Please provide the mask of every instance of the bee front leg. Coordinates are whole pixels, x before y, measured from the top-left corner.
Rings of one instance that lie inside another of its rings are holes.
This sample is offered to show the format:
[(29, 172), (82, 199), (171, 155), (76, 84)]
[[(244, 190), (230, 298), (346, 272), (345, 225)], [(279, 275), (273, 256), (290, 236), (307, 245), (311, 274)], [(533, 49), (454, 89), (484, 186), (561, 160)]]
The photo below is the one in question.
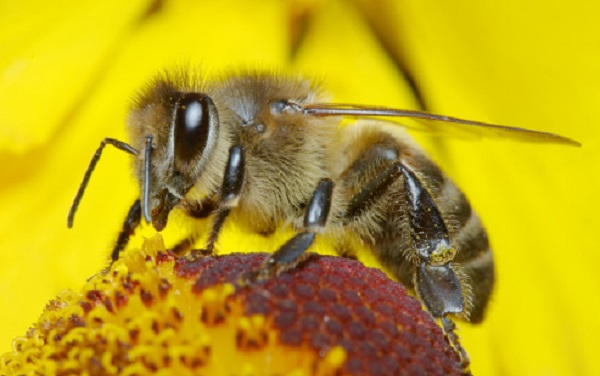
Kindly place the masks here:
[(325, 227), (330, 210), (334, 184), (331, 179), (326, 178), (320, 180), (313, 194), (305, 213), (303, 227), (303, 231), (296, 235), (270, 256), (262, 266), (258, 269), (249, 273), (242, 278), (242, 283), (245, 283), (279, 274), (294, 267), (302, 260), (306, 250), (311, 246), (314, 241), (316, 234)]
[(111, 263), (117, 261), (121, 253), (125, 248), (129, 242), (131, 236), (134, 234), (135, 230), (139, 225), (141, 221), (141, 216), (142, 212), (140, 199), (137, 199), (130, 208), (126, 218), (123, 224), (121, 232), (120, 232), (116, 243), (111, 254)]
[(402, 164), (401, 169), (405, 184), (404, 189), (409, 220), (411, 236), (418, 261), (414, 277), (414, 285), (418, 296), (432, 316), (441, 321), (446, 338), (459, 356), (464, 369), (468, 372), (469, 358), (465, 350), (461, 345), (458, 337), (454, 331), (455, 325), (447, 316), (451, 314), (461, 314), (465, 307), (461, 282), (451, 262), (454, 258), (456, 251), (451, 244), (446, 225), (438, 208), (430, 194), (413, 171), (409, 169), (406, 165)]

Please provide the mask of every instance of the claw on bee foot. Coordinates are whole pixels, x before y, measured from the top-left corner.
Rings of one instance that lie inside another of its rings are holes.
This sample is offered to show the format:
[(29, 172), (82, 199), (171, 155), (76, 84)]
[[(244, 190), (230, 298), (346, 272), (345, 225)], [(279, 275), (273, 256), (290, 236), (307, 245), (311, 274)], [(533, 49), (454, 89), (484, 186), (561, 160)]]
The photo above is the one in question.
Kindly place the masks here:
[(236, 283), (237, 286), (244, 287), (261, 280), (265, 279), (270, 274), (262, 267), (258, 268), (242, 274), (238, 279)]
[(196, 261), (207, 256), (213, 255), (214, 254), (210, 251), (205, 249), (192, 249), (191, 251), (184, 256), (187, 260), (192, 261)]
[(459, 337), (456, 332), (456, 324), (450, 319), (446, 315), (440, 319), (445, 338), (446, 340), (453, 349), (458, 356), (460, 361), (460, 365), (463, 371), (463, 375), (472, 375), (470, 368), (470, 358), (463, 346), (461, 345)]
[(273, 255), (269, 255), (260, 265), (261, 266), (256, 267), (251, 270), (241, 274), (237, 280), (236, 285), (240, 287), (244, 287), (249, 285), (255, 283), (268, 279), (274, 275), (278, 274), (274, 267)]

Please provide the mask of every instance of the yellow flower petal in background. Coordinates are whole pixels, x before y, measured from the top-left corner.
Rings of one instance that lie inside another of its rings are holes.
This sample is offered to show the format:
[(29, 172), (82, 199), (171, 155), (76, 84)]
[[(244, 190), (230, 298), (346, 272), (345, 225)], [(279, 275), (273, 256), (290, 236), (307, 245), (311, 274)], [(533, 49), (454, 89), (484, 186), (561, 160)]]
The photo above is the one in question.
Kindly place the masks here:
[(0, 43), (2, 49), (0, 56), (0, 88), (0, 117), (2, 124), (0, 131), (0, 148), (17, 154), (30, 152), (50, 141), (53, 134), (72, 114), (75, 108), (86, 97), (86, 93), (93, 88), (106, 65), (128, 33), (132, 25), (143, 13), (147, 5), (144, 1), (138, 0), (121, 4), (117, 7), (109, 2), (82, 2), (74, 3), (66, 1), (54, 2), (52, 8), (42, 1), (22, 2), (3, 2), (0, 6)]
[[(471, 142), (438, 139), (424, 144), (444, 169), (463, 188), (487, 225), (497, 259), (498, 283), (486, 322), (480, 326), (461, 325), (465, 345), (472, 357), (474, 374), (600, 374), (593, 341), (600, 333), (595, 296), (600, 283), (594, 268), (600, 258), (594, 247), (594, 229), (600, 228), (597, 194), (600, 186), (596, 172), (600, 161), (597, 119), (600, 55), (597, 3), (580, 1), (566, 5), (535, 1), (524, 4), (515, 0), (498, 3), (446, 2), (429, 0), (375, 1), (355, 8), (342, 1), (305, 2), (310, 15), (304, 39), (291, 63), (289, 40), (290, 3), (277, 1), (239, 1), (218, 2), (173, 1), (142, 3), (63, 4), (0, 5), (0, 166), (0, 225), (3, 230), (0, 247), (0, 352), (8, 351), (11, 339), (22, 334), (36, 319), (46, 302), (64, 288), (76, 288), (104, 264), (125, 213), (138, 192), (129, 174), (130, 156), (107, 149), (86, 193), (73, 230), (66, 231), (66, 213), (92, 153), (104, 136), (125, 139), (124, 121), (132, 94), (158, 69), (181, 62), (201, 63), (211, 75), (239, 65), (296, 69), (322, 78), (337, 100), (411, 107), (415, 104), (394, 60), (403, 62), (415, 78), (431, 111), (445, 114), (560, 133), (582, 141), (585, 147), (576, 149), (491, 141)], [(388, 56), (375, 37), (385, 35)], [(233, 223), (226, 229), (232, 235), (237, 231)], [(188, 225), (184, 218), (175, 218), (177, 224)], [(30, 275), (38, 275), (38, 283), (32, 284)], [(372, 22), (370, 30), (360, 12)]]
[(322, 80), (325, 87), (333, 96), (337, 102), (409, 107), (415, 107), (416, 103), (412, 93), (392, 60), (380, 44), (359, 11), (343, 1), (331, 0), (314, 7), (312, 16), (309, 20), (306, 33), (293, 61), (294, 68), (302, 72), (309, 72)]
[(507, 1), (498, 2), (388, 1), (364, 2), (377, 30), (387, 34), (391, 52), (407, 65), (419, 83), (430, 111), (565, 134), (582, 142), (583, 148), (577, 149), (498, 142), (465, 143), (446, 139), (441, 148), (432, 151), (440, 163), (465, 191), (487, 225), (495, 252), (498, 280), (487, 320), (482, 326), (463, 327), (463, 333), (476, 370), (481, 374), (568, 375), (600, 374), (595, 342), (600, 332), (600, 323), (595, 317), (600, 304), (594, 297), (600, 285), (595, 266), (599, 260), (594, 233), (600, 226), (598, 215), (600, 182), (597, 172), (600, 159), (597, 91), (600, 86), (600, 28), (595, 17), (600, 11), (600, 5), (592, 0), (562, 3)]

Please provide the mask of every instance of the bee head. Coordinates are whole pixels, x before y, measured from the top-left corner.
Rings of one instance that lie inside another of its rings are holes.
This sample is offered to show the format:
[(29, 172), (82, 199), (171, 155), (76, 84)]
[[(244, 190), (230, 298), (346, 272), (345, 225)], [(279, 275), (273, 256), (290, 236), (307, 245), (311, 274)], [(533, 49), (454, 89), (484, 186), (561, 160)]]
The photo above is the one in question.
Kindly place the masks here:
[(184, 197), (193, 186), (208, 162), (216, 144), (219, 128), (218, 111), (213, 101), (208, 95), (198, 92), (182, 92), (172, 91), (134, 111), (131, 123), (139, 141), (144, 137), (143, 146), (139, 145), (141, 150), (138, 167), (141, 188), (142, 208), (145, 219), (159, 231), (166, 226), (169, 213)]

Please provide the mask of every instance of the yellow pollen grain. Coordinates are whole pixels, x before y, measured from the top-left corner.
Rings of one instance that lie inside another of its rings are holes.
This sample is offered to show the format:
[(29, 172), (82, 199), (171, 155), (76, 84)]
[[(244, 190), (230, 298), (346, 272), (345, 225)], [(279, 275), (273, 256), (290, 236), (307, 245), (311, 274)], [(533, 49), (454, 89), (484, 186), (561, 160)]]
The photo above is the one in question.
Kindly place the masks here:
[(339, 346), (333, 346), (327, 353), (322, 361), (318, 365), (317, 369), (315, 373), (316, 376), (327, 376), (339, 374), (341, 368), (347, 359), (347, 352), (343, 347)]
[[(112, 360), (112, 353), (109, 352), (105, 352), (102, 356), (101, 361), (104, 368), (109, 374), (117, 374), (118, 370), (118, 368), (113, 365)], [(93, 356), (93, 351), (92, 354)]]
[(203, 303), (202, 308), (202, 313), (206, 321), (210, 326), (216, 322), (220, 315), (224, 314), (223, 309), (222, 302), (220, 298), (220, 295), (216, 288), (208, 288), (201, 293), (201, 299)]

